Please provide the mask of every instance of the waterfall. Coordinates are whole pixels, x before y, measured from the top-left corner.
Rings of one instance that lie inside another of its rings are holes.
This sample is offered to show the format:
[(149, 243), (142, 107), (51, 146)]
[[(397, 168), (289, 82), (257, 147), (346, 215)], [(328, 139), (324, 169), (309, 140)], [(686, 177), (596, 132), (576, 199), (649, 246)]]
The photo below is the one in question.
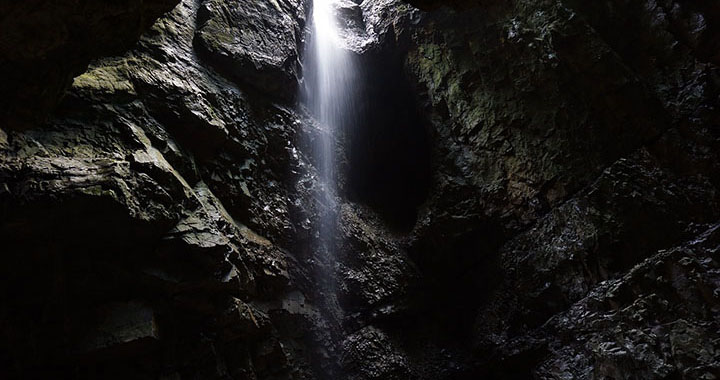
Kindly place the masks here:
[(351, 120), (354, 65), (349, 51), (343, 48), (342, 30), (338, 27), (338, 21), (335, 16), (336, 4), (335, 0), (314, 0), (311, 21), (311, 34), (305, 58), (304, 72), (306, 83), (303, 99), (307, 107), (325, 132), (320, 151), (320, 171), (326, 185), (332, 186), (335, 178), (334, 161), (332, 142), (338, 132), (343, 130)]
[(310, 23), (310, 33), (303, 62), (305, 84), (301, 98), (302, 103), (314, 118), (322, 133), (313, 142), (318, 172), (322, 191), (317, 202), (319, 217), (317, 248), (326, 254), (321, 259), (325, 262), (324, 281), (329, 284), (333, 283), (334, 253), (337, 225), (337, 206), (335, 200), (338, 178), (335, 151), (335, 140), (352, 121), (354, 79), (355, 71), (351, 52), (343, 47), (343, 31), (336, 16), (339, 3), (335, 0), (314, 0)]

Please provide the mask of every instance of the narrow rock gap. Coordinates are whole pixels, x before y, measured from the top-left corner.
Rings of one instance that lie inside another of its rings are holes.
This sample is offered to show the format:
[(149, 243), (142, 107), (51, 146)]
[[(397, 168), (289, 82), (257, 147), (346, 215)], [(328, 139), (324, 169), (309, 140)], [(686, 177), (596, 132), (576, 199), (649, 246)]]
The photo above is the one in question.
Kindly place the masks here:
[(346, 191), (349, 199), (370, 206), (384, 219), (390, 229), (402, 232), (410, 230), (415, 223), (418, 208), (425, 200), (428, 194), (432, 175), (432, 145), (429, 123), (420, 111), (417, 98), (403, 73), (402, 60), (378, 54), (377, 56), (363, 57), (363, 80), (356, 124), (348, 131), (346, 148), (348, 164), (347, 183)]

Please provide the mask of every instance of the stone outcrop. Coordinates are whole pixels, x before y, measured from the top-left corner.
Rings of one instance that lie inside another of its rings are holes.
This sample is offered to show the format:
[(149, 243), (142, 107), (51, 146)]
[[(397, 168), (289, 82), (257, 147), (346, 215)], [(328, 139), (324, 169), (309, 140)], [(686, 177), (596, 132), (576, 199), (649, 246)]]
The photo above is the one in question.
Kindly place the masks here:
[[(325, 133), (297, 103), (308, 3), (295, 0), (260, 1), (184, 0), (85, 4), (42, 8), (39, 1), (0, 6), (0, 61), (6, 98), (0, 117), (0, 238), (4, 263), (0, 272), (0, 373), (10, 378), (78, 378), (389, 379), (525, 378), (708, 379), (720, 376), (718, 233), (720, 214), (718, 37), (719, 8), (688, 1), (456, 1), (452, 2), (380, 0), (341, 3), (343, 37), (360, 65), (356, 128), (339, 133), (335, 146), (341, 161), (338, 198), (328, 200), (317, 178), (313, 142)], [(332, 258), (315, 246), (320, 222), (317, 202), (337, 203), (340, 225)]]
[(198, 50), (217, 70), (236, 81), (242, 86), (250, 87), (261, 93), (293, 99), (297, 91), (297, 85), (299, 78), (299, 46), (304, 34), (304, 7), (299, 0), (287, 1), (251, 2), (241, 7), (220, 0), (203, 2), (198, 14), (196, 40)]

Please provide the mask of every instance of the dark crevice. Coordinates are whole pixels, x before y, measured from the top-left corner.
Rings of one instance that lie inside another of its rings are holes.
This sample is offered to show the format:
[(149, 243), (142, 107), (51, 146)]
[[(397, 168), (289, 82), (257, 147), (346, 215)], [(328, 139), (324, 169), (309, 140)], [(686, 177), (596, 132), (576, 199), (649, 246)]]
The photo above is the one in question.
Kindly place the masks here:
[(347, 185), (347, 195), (350, 200), (365, 204), (376, 210), (392, 230), (406, 231), (412, 228), (417, 216), (417, 210), (427, 197), (432, 175), (430, 125), (421, 114), (416, 97), (409, 83), (403, 74), (402, 65), (400, 59), (389, 59), (379, 54), (374, 57), (365, 57), (362, 63), (362, 87), (357, 112), (357, 124), (353, 125), (347, 133), (347, 145), (346, 150), (348, 164)]

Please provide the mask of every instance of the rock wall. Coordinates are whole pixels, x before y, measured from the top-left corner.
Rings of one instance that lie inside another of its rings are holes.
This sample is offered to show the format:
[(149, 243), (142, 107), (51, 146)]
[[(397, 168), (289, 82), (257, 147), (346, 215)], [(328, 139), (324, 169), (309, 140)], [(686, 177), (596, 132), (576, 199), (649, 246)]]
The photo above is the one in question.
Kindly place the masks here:
[[(339, 135), (336, 145), (341, 162), (338, 255), (332, 260), (313, 246), (318, 224), (316, 202), (323, 201), (314, 165), (313, 141), (324, 133), (296, 102), (308, 4), (298, 0), (257, 1), (183, 0), (170, 13), (171, 2), (128, 2), (73, 8), (5, 5), (0, 30), (8, 30), (0, 46), (7, 95), (0, 126), (0, 233), (4, 262), (0, 279), (0, 373), (11, 378), (67, 378), (400, 379), (514, 378), (562, 379), (710, 379), (720, 375), (718, 226), (720, 222), (718, 147), (719, 100), (718, 7), (687, 1), (473, 1), (401, 3), (395, 0), (372, 0), (344, 4), (363, 81), (357, 128)], [(74, 33), (28, 33), (22, 26), (37, 24), (40, 19)]]

